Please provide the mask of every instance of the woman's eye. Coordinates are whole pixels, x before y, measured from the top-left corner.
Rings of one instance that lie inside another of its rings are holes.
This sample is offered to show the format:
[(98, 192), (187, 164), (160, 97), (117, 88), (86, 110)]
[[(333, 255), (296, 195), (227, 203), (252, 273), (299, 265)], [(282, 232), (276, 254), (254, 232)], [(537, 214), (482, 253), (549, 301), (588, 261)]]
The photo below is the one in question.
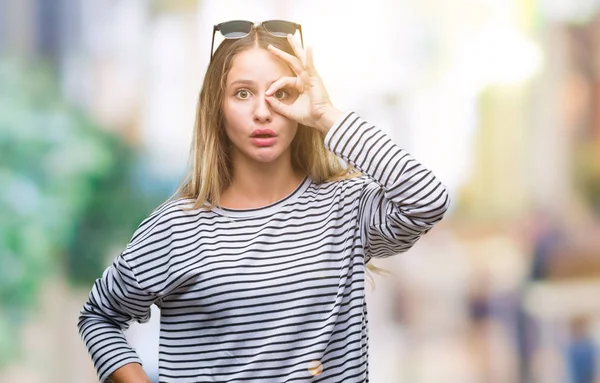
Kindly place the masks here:
[(278, 90), (274, 93), (274, 97), (278, 99), (282, 99), (286, 97), (287, 96), (287, 92), (283, 90)]
[(250, 93), (248, 90), (244, 89), (241, 89), (237, 91), (235, 95), (239, 98), (242, 99), (246, 99), (250, 97)]

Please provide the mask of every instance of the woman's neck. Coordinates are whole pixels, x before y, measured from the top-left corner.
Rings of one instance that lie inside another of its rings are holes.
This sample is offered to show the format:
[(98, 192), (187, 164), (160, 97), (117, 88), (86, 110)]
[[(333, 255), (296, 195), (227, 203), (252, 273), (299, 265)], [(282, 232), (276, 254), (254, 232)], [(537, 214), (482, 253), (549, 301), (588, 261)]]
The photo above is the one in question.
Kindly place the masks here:
[(246, 209), (257, 208), (269, 205), (284, 198), (293, 192), (298, 186), (306, 175), (299, 173), (293, 169), (290, 161), (285, 164), (254, 164), (247, 162), (242, 164), (238, 164), (234, 166), (231, 184), (221, 193), (220, 205), (225, 208), (242, 209)]

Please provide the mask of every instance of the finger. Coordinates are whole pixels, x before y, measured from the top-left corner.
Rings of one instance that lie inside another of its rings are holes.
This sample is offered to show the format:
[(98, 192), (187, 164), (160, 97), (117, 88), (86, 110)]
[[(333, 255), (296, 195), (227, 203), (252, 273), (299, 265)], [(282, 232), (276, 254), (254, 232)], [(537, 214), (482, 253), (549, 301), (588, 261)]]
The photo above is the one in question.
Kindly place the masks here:
[(295, 38), (292, 34), (288, 34), (287, 39), (291, 46), (297, 58), (300, 60), (304, 67), (306, 66), (306, 52), (305, 52), (297, 38)]
[(292, 112), (291, 106), (284, 103), (274, 97), (270, 96), (264, 97), (271, 106), (275, 112), (284, 116), (285, 117), (292, 119)]
[(266, 96), (271, 96), (278, 90), (286, 87), (290, 87), (295, 89), (299, 92), (303, 92), (304, 88), (304, 85), (299, 77), (287, 76), (279, 79), (272, 84), (271, 85), (266, 92)]
[(298, 75), (304, 70), (302, 65), (298, 58), (287, 53), (271, 45), (268, 45), (268, 49), (274, 54), (290, 65), (293, 71)]
[(309, 74), (314, 75), (317, 73), (314, 64), (314, 60), (313, 51), (312, 47), (307, 47), (306, 54), (306, 62), (305, 67), (309, 73)]

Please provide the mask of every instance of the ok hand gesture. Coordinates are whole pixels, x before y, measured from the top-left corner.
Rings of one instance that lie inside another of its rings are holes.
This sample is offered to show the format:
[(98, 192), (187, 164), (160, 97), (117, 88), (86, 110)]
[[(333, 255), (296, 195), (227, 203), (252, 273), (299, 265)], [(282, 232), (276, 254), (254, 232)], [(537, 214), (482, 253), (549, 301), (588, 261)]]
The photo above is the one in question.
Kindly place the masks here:
[[(294, 120), (306, 126), (314, 127), (325, 133), (341, 117), (342, 112), (334, 108), (323, 83), (314, 66), (311, 48), (304, 50), (291, 34), (287, 38), (293, 49), (295, 56), (289, 54), (270, 45), (268, 50), (290, 65), (297, 77), (290, 76), (282, 77), (273, 83), (266, 93), (266, 98), (276, 112), (286, 117)], [(299, 92), (298, 98), (291, 104), (286, 104), (272, 96), (276, 91), (289, 86)]]

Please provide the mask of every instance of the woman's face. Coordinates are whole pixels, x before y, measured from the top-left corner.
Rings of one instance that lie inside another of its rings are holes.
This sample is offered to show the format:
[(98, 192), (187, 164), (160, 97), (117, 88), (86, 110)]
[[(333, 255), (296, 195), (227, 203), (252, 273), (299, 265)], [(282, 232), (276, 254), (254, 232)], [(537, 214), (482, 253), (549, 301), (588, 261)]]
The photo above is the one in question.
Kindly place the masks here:
[[(292, 70), (282, 61), (271, 53), (261, 48), (253, 48), (241, 52), (234, 57), (231, 68), (226, 79), (226, 85), (223, 102), (224, 127), (227, 135), (232, 143), (232, 159), (234, 164), (239, 161), (250, 161), (260, 163), (271, 163), (275, 161), (290, 161), (290, 145), (296, 133), (298, 123), (274, 112), (265, 99), (265, 92), (269, 89), (270, 85), (283, 76), (294, 76)], [(295, 92), (282, 89), (273, 95), (285, 103), (292, 103), (297, 96)]]

